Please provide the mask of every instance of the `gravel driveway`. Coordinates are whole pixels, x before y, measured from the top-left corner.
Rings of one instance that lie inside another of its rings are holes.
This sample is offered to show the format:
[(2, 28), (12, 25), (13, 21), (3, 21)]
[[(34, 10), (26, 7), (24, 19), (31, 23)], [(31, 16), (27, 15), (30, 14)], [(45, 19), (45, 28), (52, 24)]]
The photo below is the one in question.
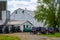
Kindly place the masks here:
[(54, 38), (50, 37), (48, 37), (36, 35), (29, 33), (12, 33), (10, 34), (0, 34), (1, 35), (7, 35), (12, 36), (16, 36), (20, 38), (22, 39), (20, 40), (60, 40), (57, 38), (52, 37)]

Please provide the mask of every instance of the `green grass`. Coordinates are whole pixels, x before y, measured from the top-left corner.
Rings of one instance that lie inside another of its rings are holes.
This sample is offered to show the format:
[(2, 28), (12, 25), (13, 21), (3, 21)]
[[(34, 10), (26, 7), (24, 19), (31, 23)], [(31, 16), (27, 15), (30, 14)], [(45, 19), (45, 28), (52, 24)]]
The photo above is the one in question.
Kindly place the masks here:
[(1, 35), (0, 38), (0, 40), (21, 40), (19, 38), (10, 36), (5, 36)]
[(43, 36), (54, 37), (60, 37), (60, 33), (56, 33), (54, 34), (40, 34), (38, 35)]

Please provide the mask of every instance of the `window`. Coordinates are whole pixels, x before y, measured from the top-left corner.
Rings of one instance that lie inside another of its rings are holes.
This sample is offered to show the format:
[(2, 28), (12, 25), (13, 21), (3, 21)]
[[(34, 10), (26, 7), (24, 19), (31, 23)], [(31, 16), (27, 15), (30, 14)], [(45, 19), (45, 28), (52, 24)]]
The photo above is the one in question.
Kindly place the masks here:
[(14, 12), (17, 14), (17, 11)]
[(28, 24), (26, 27), (28, 28)]
[(24, 10), (21, 12), (24, 13)]
[(23, 25), (23, 26), (25, 30), (25, 25)]

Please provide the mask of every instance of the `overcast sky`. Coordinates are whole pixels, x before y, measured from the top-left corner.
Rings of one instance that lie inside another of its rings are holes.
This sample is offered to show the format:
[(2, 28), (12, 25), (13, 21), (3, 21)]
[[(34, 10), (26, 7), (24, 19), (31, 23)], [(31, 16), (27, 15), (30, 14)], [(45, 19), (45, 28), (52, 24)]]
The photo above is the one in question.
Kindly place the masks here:
[(37, 1), (38, 0), (8, 0), (7, 5), (7, 9), (11, 11), (12, 12), (17, 9), (20, 8), (24, 9), (27, 8), (29, 10), (33, 10), (31, 11), (35, 10), (37, 3), (36, 5)]

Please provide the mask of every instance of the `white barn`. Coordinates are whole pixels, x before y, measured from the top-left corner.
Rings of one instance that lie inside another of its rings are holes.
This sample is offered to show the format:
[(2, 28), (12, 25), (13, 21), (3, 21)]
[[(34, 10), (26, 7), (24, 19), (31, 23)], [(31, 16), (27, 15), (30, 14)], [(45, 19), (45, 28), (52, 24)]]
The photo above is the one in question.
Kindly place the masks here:
[(26, 9), (25, 10), (20, 8), (18, 8), (18, 9), (14, 11), (11, 15), (10, 20), (25, 20), (31, 22), (34, 26), (35, 27), (42, 27), (44, 25), (42, 23), (38, 22), (36, 22), (38, 21), (34, 19), (34, 14), (35, 16), (34, 12)]
[[(15, 15), (10, 15), (10, 11), (7, 10), (7, 0), (0, 0), (0, 5), (2, 5), (0, 9), (0, 28), (4, 32), (5, 30), (8, 27), (8, 29), (10, 31), (10, 27), (11, 27), (11, 25), (14, 25), (15, 27), (20, 26), (21, 31), (23, 31), (23, 27), (25, 25), (25, 28), (28, 26), (28, 29), (29, 27), (31, 28), (32, 27), (35, 26), (29, 20), (25, 20), (23, 21), (24, 18), (22, 18), (23, 16), (16, 17), (19, 19), (20, 18), (21, 20), (15, 20), (15, 19), (14, 20), (12, 16), (14, 16), (15, 17)], [(10, 26), (8, 26), (9, 24)], [(2, 8), (2, 7), (4, 7)], [(10, 17), (11, 16), (11, 18)], [(11, 19), (12, 19), (12, 20)]]

